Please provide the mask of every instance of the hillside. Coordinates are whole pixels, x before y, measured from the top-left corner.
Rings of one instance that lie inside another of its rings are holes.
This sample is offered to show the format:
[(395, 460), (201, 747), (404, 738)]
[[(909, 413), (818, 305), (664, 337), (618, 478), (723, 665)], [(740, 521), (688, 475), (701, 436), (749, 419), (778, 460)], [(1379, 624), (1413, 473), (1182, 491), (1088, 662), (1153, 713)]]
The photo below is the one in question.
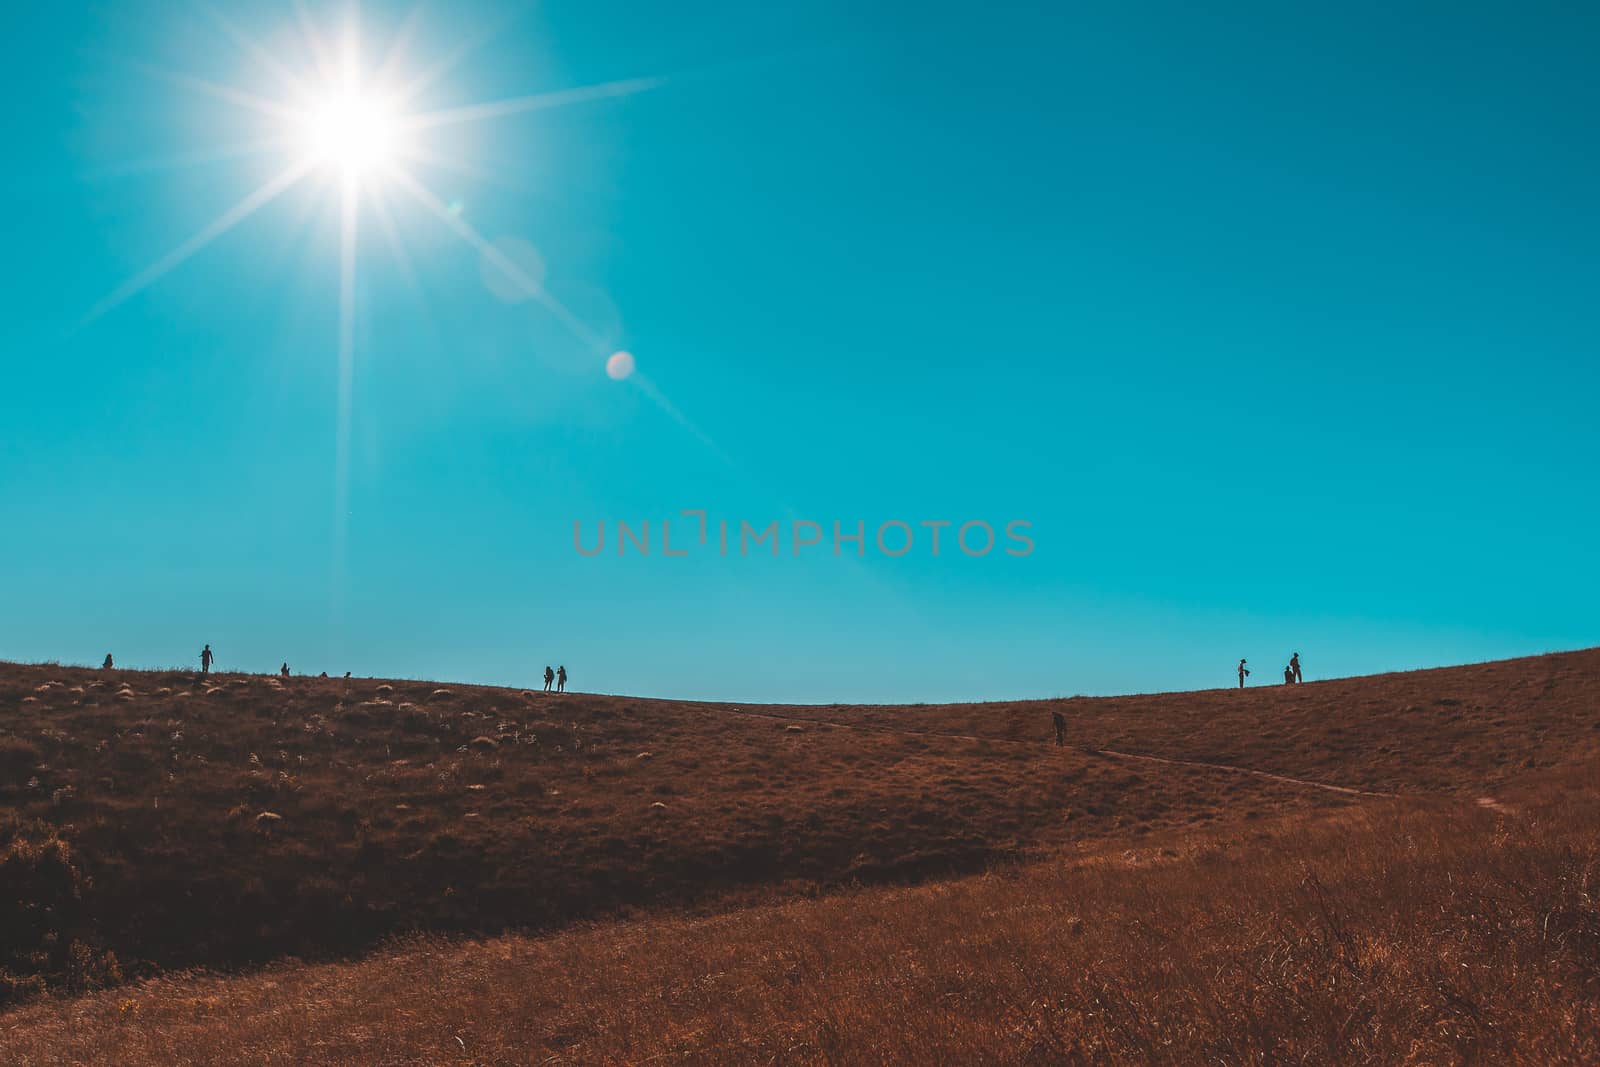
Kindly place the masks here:
[(914, 707), (785, 709), (789, 713), (844, 723), (967, 734), (999, 739), (1047, 742), (1052, 736), (1048, 710), (1064, 712), (1069, 744), (1180, 759), (1234, 765), (1369, 790), (1415, 794), (1451, 794), (1484, 789), (1539, 767), (1548, 767), (1600, 739), (1600, 648), (1575, 652), (1393, 674), (1238, 689), (1060, 701)]
[(243, 977), (177, 976), (77, 999), (40, 1002), (0, 1017), (0, 1056), (15, 1064), (218, 1065), (248, 1063), (453, 1064), (927, 1064), (1462, 1063), (1591, 1064), (1600, 1059), (1600, 904), (1593, 892), (1600, 811), (1593, 794), (1537, 801), (1511, 815), (1468, 804), (1441, 810), (1349, 809), (1307, 825), (1291, 819), (1254, 834), (1214, 833), (1201, 846), (1090, 862), (1039, 861), (1007, 873), (907, 888), (862, 890), (699, 917), (657, 916), (575, 928), (547, 937), (510, 936), (472, 944), (425, 939), (345, 964), (281, 964)]
[[(0, 798), (6, 806), (0, 880), (16, 907), (5, 939), (4, 982), (14, 998), (49, 987), (75, 992), (176, 967), (247, 967), (285, 956), (329, 958), (370, 949), (392, 934), (552, 931), (576, 920), (725, 909), (853, 886), (937, 879), (1046, 856), (1185, 855), (1198, 844), (1281, 825), (1315, 826), (1383, 803), (1427, 810), (1509, 790), (1556, 767), (1587, 767), (1600, 739), (1600, 651), (1587, 651), (1467, 667), (1284, 687), (1126, 698), (929, 707), (752, 707), (393, 682), (99, 671), (45, 666), (0, 666)], [(1135, 754), (1228, 765), (1305, 780), (1284, 781), (1228, 769), (1133, 760)], [(1071, 748), (1050, 744), (1050, 712), (1066, 712)], [(1398, 802), (1316, 787), (1320, 784), (1406, 795)]]

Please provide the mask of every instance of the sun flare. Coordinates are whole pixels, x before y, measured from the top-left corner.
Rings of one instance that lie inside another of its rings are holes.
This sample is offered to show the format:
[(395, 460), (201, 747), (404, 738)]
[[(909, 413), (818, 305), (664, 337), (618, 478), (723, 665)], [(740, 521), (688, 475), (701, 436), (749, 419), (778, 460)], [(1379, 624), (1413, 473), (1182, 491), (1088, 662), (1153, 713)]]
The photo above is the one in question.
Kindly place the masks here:
[[(482, 256), (496, 295), (511, 302), (532, 301), (546, 309), (618, 379), (631, 375), (633, 367), (611, 358), (615, 349), (544, 288), (542, 263), (530, 270), (528, 256), (509, 257), (421, 176), (428, 170), (494, 179), (495, 175), (427, 142), (438, 129), (503, 119), (532, 112), (628, 96), (662, 87), (665, 77), (632, 78), (441, 108), (426, 106), (427, 93), (471, 52), (471, 45), (454, 49), (443, 59), (412, 69), (410, 46), (417, 34), (419, 6), (391, 35), (387, 47), (375, 52), (363, 38), (357, 5), (328, 33), (302, 10), (288, 32), (286, 49), (268, 48), (217, 10), (209, 15), (223, 37), (235, 44), (246, 85), (224, 84), (182, 72), (154, 71), (181, 87), (270, 120), (271, 131), (258, 150), (281, 155), (281, 167), (200, 228), (113, 289), (91, 308), (80, 325), (87, 325), (151, 285), (283, 195), (319, 174), (337, 177), (338, 277), (341, 442), (346, 428), (353, 361), (357, 257), (362, 216), (374, 220), (409, 275), (409, 261), (393, 214), (407, 202), (432, 215)], [(342, 442), (339, 463), (341, 485), (346, 461)]]
[(389, 166), (402, 154), (399, 116), (393, 105), (379, 96), (354, 91), (331, 94), (308, 111), (302, 122), (303, 148), (317, 164), (335, 167), (349, 177), (360, 177)]

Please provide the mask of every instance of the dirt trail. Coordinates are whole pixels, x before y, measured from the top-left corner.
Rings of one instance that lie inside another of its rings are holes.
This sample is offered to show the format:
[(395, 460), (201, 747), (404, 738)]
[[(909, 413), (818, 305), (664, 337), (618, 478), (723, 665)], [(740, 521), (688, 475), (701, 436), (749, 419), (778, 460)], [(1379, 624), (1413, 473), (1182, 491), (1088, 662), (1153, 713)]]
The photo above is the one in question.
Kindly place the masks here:
[(1239, 766), (1186, 760), (1123, 752), (1106, 749), (1082, 750), (1119, 758), (1146, 761), (1158, 763), (1228, 771), (1255, 776), (1274, 781), (1319, 789), (1347, 795), (1393, 799), (1401, 798), (1403, 794), (1361, 790), (1354, 788), (1296, 778)]
[[(1403, 794), (1371, 791), (1297, 778), (1235, 765), (1187, 760), (1124, 752), (1116, 750), (1069, 745), (1059, 747), (1081, 754), (1230, 772), (1254, 776), (1282, 783), (1323, 790), (1344, 795), (1391, 799), (1403, 798)], [(824, 719), (753, 712), (731, 708), (716, 708), (722, 713), (777, 722), (803, 723), (857, 731), (955, 739), (973, 742), (1021, 745), (1033, 747), (1051, 747), (1048, 742), (969, 735), (864, 724), (843, 723)]]

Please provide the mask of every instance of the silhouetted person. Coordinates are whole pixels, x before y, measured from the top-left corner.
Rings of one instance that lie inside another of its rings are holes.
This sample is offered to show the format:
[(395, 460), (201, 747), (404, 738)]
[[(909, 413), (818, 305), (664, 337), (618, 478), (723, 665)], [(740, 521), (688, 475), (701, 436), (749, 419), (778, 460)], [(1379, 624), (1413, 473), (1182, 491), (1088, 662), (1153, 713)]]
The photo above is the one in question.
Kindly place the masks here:
[(1294, 671), (1292, 666), (1287, 665), (1284, 669), (1284, 681), (1286, 685), (1291, 685), (1295, 684)]
[(112, 654), (108, 653), (107, 654), (102, 665), (102, 669), (108, 670), (113, 669), (114, 666)]
[(548, 692), (552, 690), (555, 678), (555, 673), (551, 667), (547, 665), (544, 670), (544, 691)]
[(203, 649), (200, 656), (202, 667), (202, 673), (208, 674), (214, 659), (214, 655), (208, 643)]
[(1059, 747), (1064, 745), (1064, 741), (1066, 721), (1063, 715), (1059, 712), (1052, 712), (1052, 718), (1055, 734), (1055, 744)]
[(290, 670), (289, 666), (285, 661), (280, 669), (280, 676), (285, 679), (290, 678)]
[(343, 676), (346, 680), (351, 678), (351, 671), (346, 671)]
[(1242, 657), (1237, 668), (1238, 672), (1239, 686), (1241, 689), (1245, 687), (1245, 679), (1251, 674), (1246, 665), (1247, 660)]
[(1293, 673), (1294, 681), (1297, 685), (1303, 681), (1301, 666), (1298, 651), (1292, 655), (1289, 665)]
[(567, 681), (567, 673), (564, 665), (557, 668), (557, 692), (564, 692), (565, 685)]

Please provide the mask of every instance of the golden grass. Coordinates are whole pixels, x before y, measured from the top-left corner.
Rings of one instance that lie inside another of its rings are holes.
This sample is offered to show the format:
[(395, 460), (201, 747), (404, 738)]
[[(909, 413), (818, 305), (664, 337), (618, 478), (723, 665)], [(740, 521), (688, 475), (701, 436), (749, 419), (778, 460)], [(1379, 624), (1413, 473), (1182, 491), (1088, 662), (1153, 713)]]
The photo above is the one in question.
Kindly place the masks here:
[[(1600, 1062), (1600, 907), (1596, 907), (1600, 651), (1248, 692), (916, 708), (754, 708), (394, 682), (216, 677), (0, 665), (0, 977), (12, 998), (57, 991), (0, 1016), (0, 1063), (1072, 1063)], [(1208, 767), (1131, 761), (1108, 749), (1258, 770), (1404, 796), (1378, 800)], [(1073, 749), (1048, 744), (1050, 711), (1065, 708)], [(194, 965), (238, 970), (231, 977), (181, 972)]]
[[(479, 934), (542, 928), (648, 907), (714, 906), (848, 886), (944, 877), (1111, 838), (1135, 838), (1343, 801), (1297, 787), (1210, 770), (1138, 766), (1036, 743), (1012, 744), (811, 726), (799, 733), (714, 706), (457, 687), (442, 696), (432, 683), (210, 677), (207, 689), (185, 675), (0, 667), (0, 727), (0, 861), (0, 896), (31, 921), (0, 939), (0, 998), (83, 983), (69, 980), (74, 942), (105, 958), (104, 975), (141, 976), (176, 967), (256, 965), (284, 955), (320, 959), (367, 950), (392, 935), (421, 931)], [(45, 840), (65, 845), (75, 882), (42, 877), (25, 862)], [(20, 701), (55, 681), (37, 704)]]
[(0, 1025), (0, 1057), (13, 1064), (431, 1063), (958, 1064), (1087, 1063), (1600, 1063), (1600, 897), (1596, 800), (1551, 798), (1512, 818), (1464, 805), (1424, 811), (1387, 802), (1313, 823), (1300, 819), (1245, 840), (1218, 840), (1169, 857), (1157, 850), (1132, 862), (1054, 862), (918, 888), (860, 891), (700, 918), (660, 917), (580, 928), (544, 938), (506, 937), (482, 943), (416, 942), (350, 965), (280, 965), (246, 977), (169, 977), (76, 1000), (46, 1001), (10, 1013)]

